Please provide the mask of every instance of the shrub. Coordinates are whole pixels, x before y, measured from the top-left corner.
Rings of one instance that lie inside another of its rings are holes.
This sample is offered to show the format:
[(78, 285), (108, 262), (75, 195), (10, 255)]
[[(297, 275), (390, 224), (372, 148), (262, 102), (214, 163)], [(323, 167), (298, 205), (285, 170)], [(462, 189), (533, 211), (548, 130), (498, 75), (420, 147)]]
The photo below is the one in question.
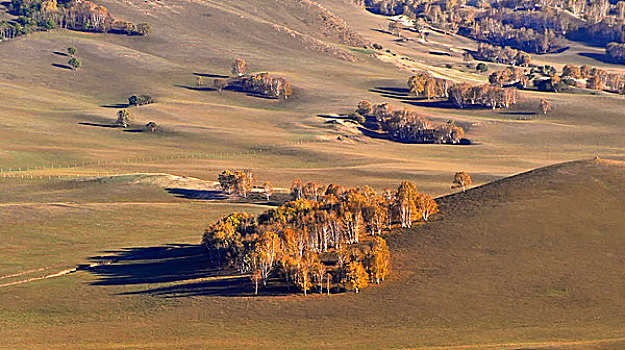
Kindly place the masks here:
[(133, 95), (128, 99), (129, 103), (129, 105), (138, 106), (153, 103), (153, 98), (149, 95)]
[(483, 73), (488, 71), (489, 69), (489, 67), (484, 63), (478, 63), (476, 66), (476, 70)]

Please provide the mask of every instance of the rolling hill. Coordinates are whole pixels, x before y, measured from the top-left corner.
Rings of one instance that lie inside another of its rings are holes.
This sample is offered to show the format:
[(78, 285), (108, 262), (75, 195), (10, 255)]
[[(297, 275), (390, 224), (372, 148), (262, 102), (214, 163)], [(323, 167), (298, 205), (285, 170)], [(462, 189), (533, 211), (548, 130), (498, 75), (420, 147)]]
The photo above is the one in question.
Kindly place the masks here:
[[(442, 211), (431, 223), (393, 234), (388, 240), (393, 253), (393, 275), (385, 284), (368, 288), (359, 294), (311, 295), (307, 298), (297, 295), (244, 297), (252, 284), (244, 277), (214, 275), (207, 267), (193, 241), (170, 240), (168, 244), (114, 250), (104, 254), (122, 259), (116, 263), (72, 275), (0, 289), (3, 320), (1, 349), (20, 345), (72, 349), (97, 347), (118, 348), (239, 348), (249, 346), (256, 348), (341, 349), (347, 348), (466, 349), (617, 349), (625, 344), (623, 321), (623, 250), (625, 243), (623, 209), (625, 194), (625, 163), (603, 160), (590, 160), (559, 164), (521, 174), (438, 199)], [(171, 223), (167, 220), (152, 220), (152, 230), (162, 230)]]
[[(389, 18), (372, 14), (346, 0), (146, 0), (97, 0), (119, 18), (152, 24), (152, 33), (146, 37), (66, 31), (42, 32), (0, 43), (0, 349), (31, 348), (56, 349), (276, 349), (620, 349), (625, 347), (623, 266), (625, 193), (624, 99), (615, 95), (585, 92), (567, 95), (522, 90), (520, 102), (508, 110), (457, 109), (414, 97), (405, 91), (407, 78), (416, 70), (427, 69), (438, 75), (478, 85), (489, 77), (466, 65), (458, 51), (478, 44), (463, 37), (432, 32), (426, 43), (407, 30), (405, 42), (385, 32)], [(293, 179), (357, 186), (368, 184), (380, 192), (402, 180), (414, 181), (420, 190), (437, 196), (441, 211), (430, 223), (394, 233), (388, 239), (394, 256), (391, 278), (356, 295), (266, 295), (252, 298), (249, 277), (224, 275), (209, 268), (198, 243), (206, 225), (233, 211), (260, 213), (273, 203), (213, 200), (214, 182), (221, 171), (249, 168), (257, 173), (260, 184), (268, 180), (277, 188), (289, 188)], [(406, 144), (368, 137), (356, 128), (328, 119), (353, 110), (361, 99), (414, 109), (435, 123), (455, 120), (464, 126), (473, 145)], [(229, 76), (233, 59), (246, 58), (250, 72), (268, 72), (291, 80), (295, 94), (287, 101), (263, 98), (233, 90), (212, 91), (212, 79)], [(622, 73), (623, 66), (605, 65), (591, 57), (599, 49), (573, 42), (566, 52), (535, 57), (536, 64), (591, 64)], [(156, 103), (131, 109), (134, 116), (129, 129), (113, 127), (117, 112), (132, 94), (151, 94)], [(449, 193), (455, 171), (468, 171), (477, 186), (463, 193)], [(75, 46), (84, 65), (76, 72), (66, 68), (68, 46)], [(7, 286), (1, 285), (77, 268), (67, 275)], [(554, 112), (544, 116), (537, 111), (541, 98), (550, 99)], [(160, 126), (153, 134), (142, 129), (149, 120)], [(377, 52), (364, 47), (372, 42), (385, 47)], [(198, 76), (204, 77), (205, 87), (195, 86)], [(12, 17), (0, 10), (0, 19)], [(491, 70), (505, 67), (489, 63)]]

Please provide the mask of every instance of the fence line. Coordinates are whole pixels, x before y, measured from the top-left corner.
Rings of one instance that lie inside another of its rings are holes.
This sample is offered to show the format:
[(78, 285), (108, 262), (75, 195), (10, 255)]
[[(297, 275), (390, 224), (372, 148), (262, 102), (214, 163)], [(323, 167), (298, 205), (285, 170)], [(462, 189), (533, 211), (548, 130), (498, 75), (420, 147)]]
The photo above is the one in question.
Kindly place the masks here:
[[(243, 155), (270, 153), (280, 149), (307, 145), (317, 143), (324, 143), (329, 141), (323, 140), (311, 140), (307, 141), (296, 141), (268, 146), (253, 147), (246, 151), (236, 152), (192, 153), (163, 156), (145, 157), (130, 158), (104, 162), (100, 160), (88, 162), (75, 162), (64, 164), (53, 164), (45, 166), (28, 167), (20, 168), (0, 168), (0, 178), (16, 178), (43, 179), (47, 177), (48, 179), (57, 178), (71, 178), (72, 175), (75, 178), (101, 176), (101, 172), (97, 172), (98, 175), (92, 174), (75, 174), (41, 175), (25, 174), (25, 172), (38, 171), (44, 171), (54, 169), (63, 169), (82, 168), (97, 165), (111, 165), (135, 162), (150, 162), (180, 159), (204, 159), (233, 157)], [(110, 174), (114, 176), (119, 174)], [(106, 176), (110, 176), (108, 172)]]

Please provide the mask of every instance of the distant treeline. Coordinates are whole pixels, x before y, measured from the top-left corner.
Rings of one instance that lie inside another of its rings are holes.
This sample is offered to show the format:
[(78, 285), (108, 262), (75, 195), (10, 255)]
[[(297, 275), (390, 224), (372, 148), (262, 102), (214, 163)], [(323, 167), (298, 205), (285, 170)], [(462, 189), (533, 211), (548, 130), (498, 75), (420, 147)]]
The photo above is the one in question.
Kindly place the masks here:
[(364, 125), (370, 125), (374, 123), (376, 129), (380, 129), (388, 133), (388, 135), (394, 139), (402, 142), (419, 143), (430, 143), (453, 144), (461, 143), (464, 137), (464, 130), (452, 121), (436, 125), (426, 118), (409, 109), (404, 109), (395, 111), (388, 103), (373, 104), (366, 100), (362, 100), (359, 104), (357, 109), (349, 115), (349, 118)]
[(151, 29), (150, 23), (141, 23), (136, 25), (130, 22), (116, 19), (110, 15), (106, 7), (99, 5), (87, 0), (74, 0), (57, 2), (57, 0), (12, 0), (8, 6), (10, 13), (19, 17), (13, 21), (0, 21), (0, 40), (12, 38), (27, 34), (32, 32), (63, 28), (74, 30), (106, 33), (107, 32), (131, 35), (148, 35)]
[(555, 52), (566, 47), (565, 37), (570, 39), (591, 42), (595, 44), (605, 45), (611, 42), (625, 43), (625, 2), (604, 0), (554, 0), (547, 2), (542, 2), (523, 0), (507, 0), (494, 2), (486, 0), (469, 1), (459, 0), (351, 0), (356, 3), (366, 7), (372, 12), (390, 16), (404, 15), (415, 20), (415, 30), (422, 30), (424, 26), (418, 23), (426, 22), (447, 32), (456, 33), (495, 45), (506, 46), (532, 53), (540, 53)]

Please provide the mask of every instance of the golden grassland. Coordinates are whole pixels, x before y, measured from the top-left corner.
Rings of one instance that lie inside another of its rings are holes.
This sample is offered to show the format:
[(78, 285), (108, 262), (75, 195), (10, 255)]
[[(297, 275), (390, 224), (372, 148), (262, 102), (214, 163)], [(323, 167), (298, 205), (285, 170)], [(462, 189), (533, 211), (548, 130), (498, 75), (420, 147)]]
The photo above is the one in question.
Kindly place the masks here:
[[(488, 79), (463, 65), (461, 56), (447, 57), (428, 53), (477, 45), (468, 39), (431, 34), (430, 43), (396, 42), (392, 36), (375, 30), (386, 27), (387, 21), (341, 1), (319, 1), (344, 18), (364, 38), (398, 54), (379, 61), (368, 51), (334, 44), (358, 58), (354, 63), (312, 50), (296, 38), (275, 30), (270, 24), (283, 25), (315, 38), (319, 30), (315, 23), (302, 24), (303, 15), (289, 13), (291, 1), (121, 1), (104, 0), (111, 12), (132, 22), (152, 22), (153, 32), (148, 38), (56, 31), (0, 43), (0, 168), (16, 177), (0, 177), (0, 277), (26, 272), (22, 275), (0, 279), (1, 284), (115, 257), (119, 262), (65, 276), (0, 288), (0, 348), (238, 349), (401, 348), (428, 349), (618, 349), (623, 347), (623, 229), (624, 167), (619, 163), (590, 161), (567, 163), (493, 182), (508, 176), (555, 163), (594, 157), (625, 160), (625, 99), (607, 94), (552, 94), (522, 91), (520, 103), (507, 110), (451, 109), (439, 103), (420, 100), (393, 89), (404, 88), (411, 70), (426, 67), (446, 76), (475, 83)], [(448, 195), (454, 171), (467, 171), (481, 188), (440, 198), (441, 213), (432, 223), (392, 235), (393, 273), (389, 281), (356, 295), (266, 296), (255, 298), (240, 295), (250, 284), (246, 278), (216, 275), (205, 266), (197, 247), (204, 226), (230, 211), (261, 212), (266, 205), (179, 198), (162, 186), (130, 181), (87, 181), (83, 178), (132, 173), (163, 173), (192, 176), (211, 181), (224, 169), (254, 168), (260, 181), (287, 188), (293, 178), (354, 186), (370, 184), (379, 191), (407, 178), (422, 190), (440, 196)], [(350, 112), (360, 99), (391, 102), (396, 108), (409, 107), (436, 121), (457, 120), (466, 126), (472, 146), (411, 145), (364, 137), (358, 131), (326, 123), (322, 115)], [(291, 80), (295, 91), (289, 102), (264, 99), (232, 91), (196, 90), (194, 73), (201, 74), (209, 86), (213, 76), (228, 75), (233, 58), (245, 57), (252, 72), (269, 71)], [(570, 51), (534, 58), (548, 64), (585, 63), (621, 70), (578, 53), (593, 53), (597, 49), (573, 43)], [(154, 96), (156, 104), (133, 108), (134, 122), (127, 130), (109, 127), (130, 95), (146, 93)], [(84, 67), (75, 72), (62, 67), (69, 58), (58, 54), (75, 45)], [(555, 110), (547, 116), (537, 114), (539, 99), (549, 98)], [(161, 126), (157, 133), (135, 132), (150, 120)], [(415, 60), (398, 70), (401, 55)]]

